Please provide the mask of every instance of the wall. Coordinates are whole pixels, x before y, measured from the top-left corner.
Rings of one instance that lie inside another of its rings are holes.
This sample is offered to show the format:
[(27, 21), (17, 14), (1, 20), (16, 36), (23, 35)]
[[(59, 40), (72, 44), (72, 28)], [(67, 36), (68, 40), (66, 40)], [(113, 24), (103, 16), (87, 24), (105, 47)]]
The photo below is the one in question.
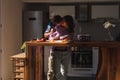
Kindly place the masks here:
[(107, 1), (120, 1), (118, 0), (22, 0), (25, 2), (94, 2), (92, 1), (96, 2)]
[[(91, 37), (92, 41), (104, 41), (109, 39), (109, 37), (107, 31), (104, 27), (103, 24), (105, 22), (101, 21), (95, 21), (91, 22), (87, 22), (81, 23), (77, 23), (75, 29), (75, 35), (80, 34), (91, 34)], [(114, 22), (110, 22), (116, 25), (113, 29), (113, 27), (110, 28), (111, 33), (115, 40), (119, 35), (120, 33), (120, 29), (119, 25), (120, 27), (120, 22), (118, 21)]]
[(22, 43), (22, 1), (20, 0), (2, 0), (2, 80), (9, 80), (11, 79), (11, 75), (12, 71), (11, 73), (12, 67), (11, 69), (12, 64), (11, 66), (10, 56), (20, 52), (20, 47)]
[[(1, 77), (1, 66), (2, 68), (1, 63), (1, 59), (2, 61), (1, 56), (2, 52), (1, 47), (1, 30), (2, 32), (1, 28), (2, 29), (1, 25), (0, 26), (0, 79)], [(1, 0), (0, 1), (0, 17), (1, 15)], [(1, 17), (0, 19), (0, 24), (1, 24)]]

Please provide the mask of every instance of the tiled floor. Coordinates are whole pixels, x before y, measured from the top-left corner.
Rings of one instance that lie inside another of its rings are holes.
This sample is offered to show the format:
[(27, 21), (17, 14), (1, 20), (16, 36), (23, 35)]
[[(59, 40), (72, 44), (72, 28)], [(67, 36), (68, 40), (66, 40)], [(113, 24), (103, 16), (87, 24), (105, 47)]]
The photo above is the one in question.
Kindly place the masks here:
[(68, 80), (95, 80), (95, 78), (93, 77), (69, 77)]
[[(68, 80), (95, 80), (95, 77), (68, 77)], [(45, 77), (44, 80), (47, 80)]]

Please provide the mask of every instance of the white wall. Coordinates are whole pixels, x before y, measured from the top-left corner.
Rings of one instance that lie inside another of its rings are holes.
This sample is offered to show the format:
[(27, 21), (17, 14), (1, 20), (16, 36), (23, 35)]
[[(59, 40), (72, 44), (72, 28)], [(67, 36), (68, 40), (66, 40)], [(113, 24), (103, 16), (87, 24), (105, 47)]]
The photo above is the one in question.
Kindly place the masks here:
[(120, 1), (118, 0), (23, 0), (21, 1), (28, 2), (90, 2), (95, 1), (95, 2), (108, 1)]
[(11, 66), (10, 56), (15, 54), (19, 52), (20, 52), (20, 48), (22, 41), (22, 1), (20, 0), (2, 0), (2, 80), (11, 80), (11, 75), (12, 67), (11, 69), (12, 64)]

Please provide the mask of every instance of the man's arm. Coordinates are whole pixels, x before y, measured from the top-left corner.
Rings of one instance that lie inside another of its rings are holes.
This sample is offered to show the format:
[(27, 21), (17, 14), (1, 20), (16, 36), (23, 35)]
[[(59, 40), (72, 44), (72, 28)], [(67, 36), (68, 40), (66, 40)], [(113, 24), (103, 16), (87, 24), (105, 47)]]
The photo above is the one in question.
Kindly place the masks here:
[(53, 31), (52, 26), (53, 28), (53, 26), (52, 22), (49, 22), (45, 31), (44, 36), (46, 38), (50, 37), (49, 36)]
[(50, 35), (54, 32), (56, 31), (52, 28), (51, 29), (49, 32), (45, 32), (44, 35), (45, 38), (48, 38), (49, 36)]

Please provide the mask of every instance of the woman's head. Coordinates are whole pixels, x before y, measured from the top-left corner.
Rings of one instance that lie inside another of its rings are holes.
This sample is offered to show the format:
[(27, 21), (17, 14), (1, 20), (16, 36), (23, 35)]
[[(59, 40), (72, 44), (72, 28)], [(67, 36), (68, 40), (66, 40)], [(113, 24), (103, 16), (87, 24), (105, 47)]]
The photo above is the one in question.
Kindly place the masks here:
[(72, 16), (68, 15), (67, 15), (63, 17), (62, 27), (63, 25), (66, 29), (67, 28), (68, 31), (70, 32), (74, 32), (74, 28), (75, 26), (74, 21)]

